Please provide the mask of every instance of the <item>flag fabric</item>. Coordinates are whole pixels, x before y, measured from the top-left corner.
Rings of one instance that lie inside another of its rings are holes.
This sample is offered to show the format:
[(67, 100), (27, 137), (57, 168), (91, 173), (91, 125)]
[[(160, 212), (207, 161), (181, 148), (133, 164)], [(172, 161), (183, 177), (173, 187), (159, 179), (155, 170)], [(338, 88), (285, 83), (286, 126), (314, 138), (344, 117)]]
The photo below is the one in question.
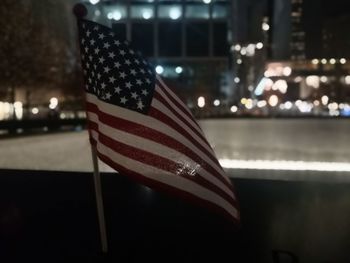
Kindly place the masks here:
[(209, 208), (222, 214), (232, 220), (239, 221), (239, 212), (236, 197), (231, 182), (225, 174), (201, 129), (186, 106), (162, 80), (155, 72), (154, 68), (127, 41), (119, 39), (111, 29), (97, 23), (79, 18), (78, 25), (82, 64), (85, 82), (87, 117), (91, 144), (96, 148), (99, 158), (120, 173), (131, 177), (152, 188), (169, 192), (175, 195)]

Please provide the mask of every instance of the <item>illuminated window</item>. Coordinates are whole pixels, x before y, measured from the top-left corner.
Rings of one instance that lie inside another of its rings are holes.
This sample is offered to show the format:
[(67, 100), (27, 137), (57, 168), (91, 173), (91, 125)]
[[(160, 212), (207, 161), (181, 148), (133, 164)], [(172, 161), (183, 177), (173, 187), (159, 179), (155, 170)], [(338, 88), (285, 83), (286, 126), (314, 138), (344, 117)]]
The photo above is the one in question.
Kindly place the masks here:
[(188, 4), (186, 7), (186, 18), (193, 18), (204, 19), (208, 19), (209, 17), (209, 6), (205, 4)]
[(169, 5), (161, 4), (159, 7), (158, 12), (158, 16), (159, 18), (163, 18), (175, 20), (180, 19), (182, 16), (182, 9), (181, 5)]
[(146, 4), (148, 5), (132, 5), (131, 8), (131, 18), (142, 19), (146, 20), (154, 18), (154, 6), (152, 5)]
[(228, 6), (224, 4), (214, 4), (213, 9), (212, 17), (217, 19), (220, 18), (226, 18), (227, 16), (228, 10)]
[(118, 21), (122, 19), (125, 19), (127, 16), (126, 6), (124, 5), (110, 5), (112, 6), (107, 6), (105, 9), (105, 13), (107, 14), (107, 18), (111, 20)]

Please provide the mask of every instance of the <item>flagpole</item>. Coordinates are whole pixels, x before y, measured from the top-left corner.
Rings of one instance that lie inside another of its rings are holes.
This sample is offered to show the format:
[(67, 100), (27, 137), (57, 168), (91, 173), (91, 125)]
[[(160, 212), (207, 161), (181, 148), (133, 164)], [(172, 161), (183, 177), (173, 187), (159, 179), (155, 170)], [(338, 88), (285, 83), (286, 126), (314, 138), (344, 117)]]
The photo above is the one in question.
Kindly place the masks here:
[(91, 146), (92, 159), (93, 163), (94, 175), (94, 182), (96, 201), (98, 216), (101, 243), (102, 251), (103, 253), (107, 253), (108, 249), (107, 235), (106, 228), (104, 212), (103, 200), (102, 193), (101, 181), (98, 163), (97, 152), (96, 148), (93, 146)]
[[(105, 221), (103, 201), (102, 192), (101, 181), (98, 163), (97, 152), (96, 147), (91, 145), (91, 150), (93, 166), (93, 173), (95, 193), (96, 199), (96, 203), (98, 216), (99, 228), (102, 252), (107, 254), (108, 250), (108, 247), (106, 227)], [(73, 12), (78, 19), (84, 18), (88, 14), (88, 10), (82, 3), (78, 3), (73, 7)]]

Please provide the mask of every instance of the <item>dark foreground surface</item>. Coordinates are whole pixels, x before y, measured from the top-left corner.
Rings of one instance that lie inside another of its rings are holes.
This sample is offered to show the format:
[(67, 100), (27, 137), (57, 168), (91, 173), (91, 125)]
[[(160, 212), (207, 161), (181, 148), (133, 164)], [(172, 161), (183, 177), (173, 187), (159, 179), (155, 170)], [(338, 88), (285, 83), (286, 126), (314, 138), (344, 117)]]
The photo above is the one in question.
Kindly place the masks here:
[(0, 170), (0, 262), (53, 262), (74, 259), (78, 262), (243, 262), (350, 262), (350, 195), (349, 184), (336, 183), (294, 182), (242, 179), (234, 179), (238, 194), (242, 216), (242, 226), (238, 229), (205, 210), (186, 204), (179, 200), (138, 185), (123, 176), (112, 174), (103, 174), (102, 179), (109, 244), (109, 254), (101, 256), (92, 176), (85, 173), (74, 173)]

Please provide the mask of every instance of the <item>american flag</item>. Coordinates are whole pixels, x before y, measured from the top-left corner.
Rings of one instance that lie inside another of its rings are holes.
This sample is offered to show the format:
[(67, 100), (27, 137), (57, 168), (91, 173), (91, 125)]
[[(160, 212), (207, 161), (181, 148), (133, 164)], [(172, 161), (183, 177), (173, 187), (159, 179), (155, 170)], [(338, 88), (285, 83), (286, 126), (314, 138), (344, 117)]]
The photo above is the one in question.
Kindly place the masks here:
[(213, 151), (203, 134), (201, 129), (185, 105), (162, 80), (155, 72), (153, 67), (127, 41), (119, 39), (111, 29), (91, 21), (79, 19), (78, 23), (82, 65), (84, 74), (87, 105), (88, 124), (91, 143), (96, 149), (100, 159), (120, 173), (131, 177), (152, 188), (166, 191), (211, 209), (222, 214), (232, 220), (239, 221), (239, 213), (236, 199), (231, 182), (226, 176)]

